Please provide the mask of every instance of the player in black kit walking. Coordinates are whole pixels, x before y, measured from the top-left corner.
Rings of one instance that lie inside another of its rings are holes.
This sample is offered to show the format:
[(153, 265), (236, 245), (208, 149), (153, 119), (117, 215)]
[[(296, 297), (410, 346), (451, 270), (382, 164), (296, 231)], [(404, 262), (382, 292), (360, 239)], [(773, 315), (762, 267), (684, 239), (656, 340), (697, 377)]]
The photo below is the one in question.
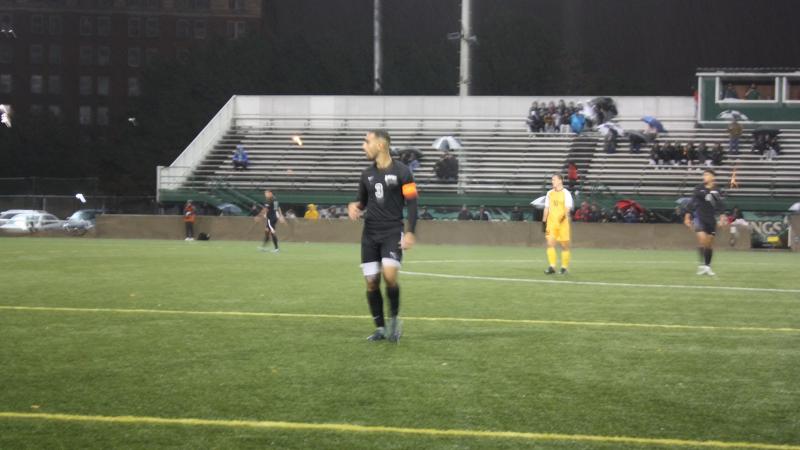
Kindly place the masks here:
[(279, 216), (278, 206), (272, 191), (268, 190), (264, 192), (265, 200), (261, 211), (256, 218), (257, 221), (260, 218), (265, 220), (265, 233), (263, 242), (260, 248), (262, 251), (266, 251), (267, 245), (271, 237), (274, 246), (273, 253), (279, 253), (278, 241), (275, 229), (276, 229)]
[(711, 269), (711, 263), (713, 252), (713, 245), (717, 222), (715, 214), (723, 208), (722, 196), (715, 185), (715, 172), (707, 168), (703, 173), (703, 183), (695, 187), (691, 200), (688, 205), (684, 220), (685, 225), (696, 233), (698, 241), (701, 263), (698, 267), (697, 275), (716, 275)]
[[(400, 293), (398, 283), (398, 274), (401, 264), (403, 251), (411, 248), (415, 242), (414, 234), (417, 220), (417, 190), (412, 173), (406, 165), (390, 158), (390, 136), (385, 130), (375, 130), (367, 133), (362, 147), (368, 159), (375, 162), (361, 173), (357, 201), (348, 204), (349, 217), (356, 221), (363, 212), (364, 220), (361, 249), (361, 266), (366, 282), (368, 304), (377, 330), (367, 339), (371, 341), (379, 341), (387, 338), (392, 342), (398, 342), (402, 333), (401, 324), (398, 318)], [(383, 300), (380, 288), (381, 273), (386, 284), (386, 291), (390, 306), (390, 324), (386, 331), (383, 309)], [(403, 221), (404, 205), (408, 210), (408, 223), (404, 234)]]

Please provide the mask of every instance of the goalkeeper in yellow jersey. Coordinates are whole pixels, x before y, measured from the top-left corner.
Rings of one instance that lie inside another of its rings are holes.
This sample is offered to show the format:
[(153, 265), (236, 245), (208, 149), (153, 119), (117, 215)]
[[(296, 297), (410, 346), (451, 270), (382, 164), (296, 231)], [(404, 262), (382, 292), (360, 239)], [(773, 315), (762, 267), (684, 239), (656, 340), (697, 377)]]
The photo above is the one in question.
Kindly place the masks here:
[(567, 274), (570, 260), (570, 241), (571, 237), (570, 212), (573, 207), (573, 200), (569, 191), (563, 187), (563, 179), (561, 175), (557, 174), (552, 176), (552, 189), (546, 194), (545, 207), (543, 217), (543, 225), (547, 242), (547, 257), (549, 265), (545, 271), (547, 275), (555, 274), (557, 261), (556, 243), (561, 245), (561, 266), (560, 273), (563, 275)]

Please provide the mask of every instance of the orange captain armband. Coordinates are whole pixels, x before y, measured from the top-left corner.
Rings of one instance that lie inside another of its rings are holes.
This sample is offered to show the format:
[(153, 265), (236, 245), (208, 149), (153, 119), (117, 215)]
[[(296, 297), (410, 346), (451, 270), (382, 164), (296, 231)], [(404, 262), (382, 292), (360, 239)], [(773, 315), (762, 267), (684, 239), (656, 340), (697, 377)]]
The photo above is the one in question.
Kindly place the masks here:
[(409, 199), (418, 198), (418, 193), (416, 185), (414, 182), (403, 184), (402, 189), (402, 193), (404, 198)]

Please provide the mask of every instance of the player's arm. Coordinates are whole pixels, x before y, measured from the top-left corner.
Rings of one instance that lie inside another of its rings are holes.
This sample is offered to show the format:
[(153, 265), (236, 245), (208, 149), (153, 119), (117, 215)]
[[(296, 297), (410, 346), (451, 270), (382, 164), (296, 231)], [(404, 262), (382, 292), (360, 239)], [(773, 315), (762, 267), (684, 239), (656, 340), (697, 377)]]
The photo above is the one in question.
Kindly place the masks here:
[(359, 184), (359, 188), (357, 200), (348, 204), (348, 215), (351, 220), (357, 220), (360, 216), (362, 212), (365, 208), (368, 202), (368, 196), (367, 187), (362, 175), (361, 180)]
[(550, 193), (549, 191), (546, 195), (545, 200), (545, 207), (543, 212), (542, 225), (542, 232), (546, 232), (547, 221), (549, 216), (550, 208), (549, 209), (550, 199)]
[(566, 221), (572, 210), (574, 206), (574, 202), (570, 192), (564, 188), (565, 198), (565, 208), (564, 215), (561, 217), (560, 222)]
[(408, 210), (407, 225), (401, 244), (402, 249), (410, 249), (415, 243), (415, 233), (418, 217), (418, 193), (416, 185), (413, 179), (413, 175), (409, 173), (406, 179), (404, 179), (401, 189)]

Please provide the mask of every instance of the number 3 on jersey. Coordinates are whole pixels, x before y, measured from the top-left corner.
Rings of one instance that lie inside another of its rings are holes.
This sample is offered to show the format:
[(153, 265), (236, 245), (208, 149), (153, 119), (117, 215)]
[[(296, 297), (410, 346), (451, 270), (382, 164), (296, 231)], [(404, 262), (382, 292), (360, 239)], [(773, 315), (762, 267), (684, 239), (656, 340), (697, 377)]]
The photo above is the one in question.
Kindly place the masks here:
[(375, 186), (375, 195), (376, 199), (381, 199), (384, 197), (383, 186), (381, 183), (376, 183)]

